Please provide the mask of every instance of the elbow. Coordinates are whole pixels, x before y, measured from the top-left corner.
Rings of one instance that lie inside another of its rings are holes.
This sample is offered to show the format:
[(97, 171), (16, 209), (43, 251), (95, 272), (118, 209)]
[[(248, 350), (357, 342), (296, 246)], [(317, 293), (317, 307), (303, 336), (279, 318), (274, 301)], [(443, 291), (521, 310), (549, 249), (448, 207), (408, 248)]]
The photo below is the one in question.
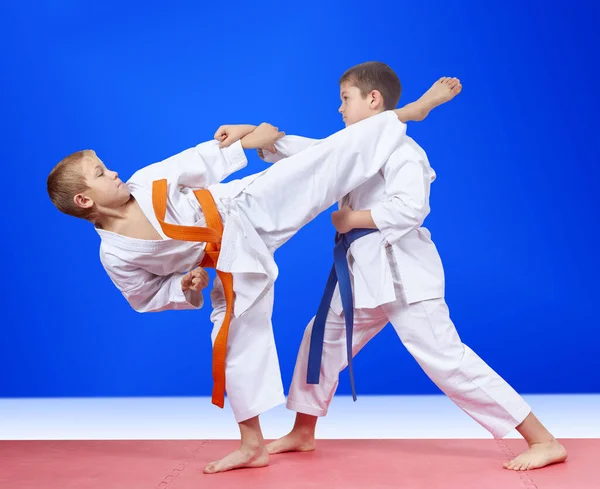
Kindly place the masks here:
[(144, 300), (140, 297), (133, 294), (129, 295), (125, 293), (123, 295), (127, 301), (129, 305), (135, 312), (140, 313), (151, 312), (148, 308), (149, 300)]
[(131, 308), (137, 313), (141, 314), (149, 311), (147, 309), (143, 304), (136, 303), (132, 301), (128, 301)]

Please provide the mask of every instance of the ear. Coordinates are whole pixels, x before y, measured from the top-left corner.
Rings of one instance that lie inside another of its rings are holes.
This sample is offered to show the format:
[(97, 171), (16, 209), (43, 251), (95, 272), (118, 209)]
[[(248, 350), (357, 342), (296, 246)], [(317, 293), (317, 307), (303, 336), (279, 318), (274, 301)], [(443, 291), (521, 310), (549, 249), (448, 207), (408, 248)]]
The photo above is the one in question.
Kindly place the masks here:
[(80, 193), (74, 196), (73, 200), (75, 204), (79, 207), (86, 209), (91, 208), (94, 204), (92, 200), (84, 195)]
[(383, 96), (382, 95), (380, 91), (376, 90), (372, 90), (369, 95), (369, 105), (371, 109), (376, 110), (383, 108), (384, 104)]

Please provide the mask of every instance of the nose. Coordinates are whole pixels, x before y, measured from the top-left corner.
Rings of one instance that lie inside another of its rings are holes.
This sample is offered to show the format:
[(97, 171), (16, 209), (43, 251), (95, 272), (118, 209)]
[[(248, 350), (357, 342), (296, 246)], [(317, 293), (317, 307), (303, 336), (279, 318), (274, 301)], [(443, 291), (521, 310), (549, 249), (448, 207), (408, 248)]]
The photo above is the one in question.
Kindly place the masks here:
[(338, 112), (341, 114), (343, 114), (343, 104), (339, 106)]

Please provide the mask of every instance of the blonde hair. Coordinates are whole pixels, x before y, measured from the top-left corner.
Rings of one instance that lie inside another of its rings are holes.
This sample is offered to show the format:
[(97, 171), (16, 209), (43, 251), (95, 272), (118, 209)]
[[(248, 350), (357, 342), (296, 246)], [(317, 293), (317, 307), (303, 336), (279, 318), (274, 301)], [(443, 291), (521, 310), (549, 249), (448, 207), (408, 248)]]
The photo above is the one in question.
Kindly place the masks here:
[(82, 164), (85, 159), (97, 159), (96, 153), (92, 150), (83, 150), (74, 153), (64, 158), (53, 168), (48, 177), (47, 182), (47, 190), (52, 203), (56, 206), (58, 210), (68, 215), (88, 220), (93, 222), (95, 215), (95, 206), (86, 209), (79, 206), (74, 202), (74, 196), (89, 189), (84, 176)]

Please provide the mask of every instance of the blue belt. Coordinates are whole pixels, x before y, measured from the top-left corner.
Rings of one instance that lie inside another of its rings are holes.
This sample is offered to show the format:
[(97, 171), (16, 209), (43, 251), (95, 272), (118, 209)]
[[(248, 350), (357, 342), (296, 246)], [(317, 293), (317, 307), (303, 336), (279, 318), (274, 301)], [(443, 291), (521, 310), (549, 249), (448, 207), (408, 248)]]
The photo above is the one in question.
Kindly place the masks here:
[(354, 377), (352, 365), (352, 347), (354, 308), (353, 298), (347, 254), (351, 244), (357, 239), (378, 231), (377, 229), (354, 229), (347, 233), (336, 235), (336, 243), (334, 249), (334, 263), (327, 282), (324, 293), (315, 318), (311, 335), (307, 374), (307, 384), (319, 384), (324, 336), (327, 315), (336, 286), (338, 282), (345, 319), (346, 331), (346, 339), (348, 366), (353, 400), (357, 399), (355, 389)]

